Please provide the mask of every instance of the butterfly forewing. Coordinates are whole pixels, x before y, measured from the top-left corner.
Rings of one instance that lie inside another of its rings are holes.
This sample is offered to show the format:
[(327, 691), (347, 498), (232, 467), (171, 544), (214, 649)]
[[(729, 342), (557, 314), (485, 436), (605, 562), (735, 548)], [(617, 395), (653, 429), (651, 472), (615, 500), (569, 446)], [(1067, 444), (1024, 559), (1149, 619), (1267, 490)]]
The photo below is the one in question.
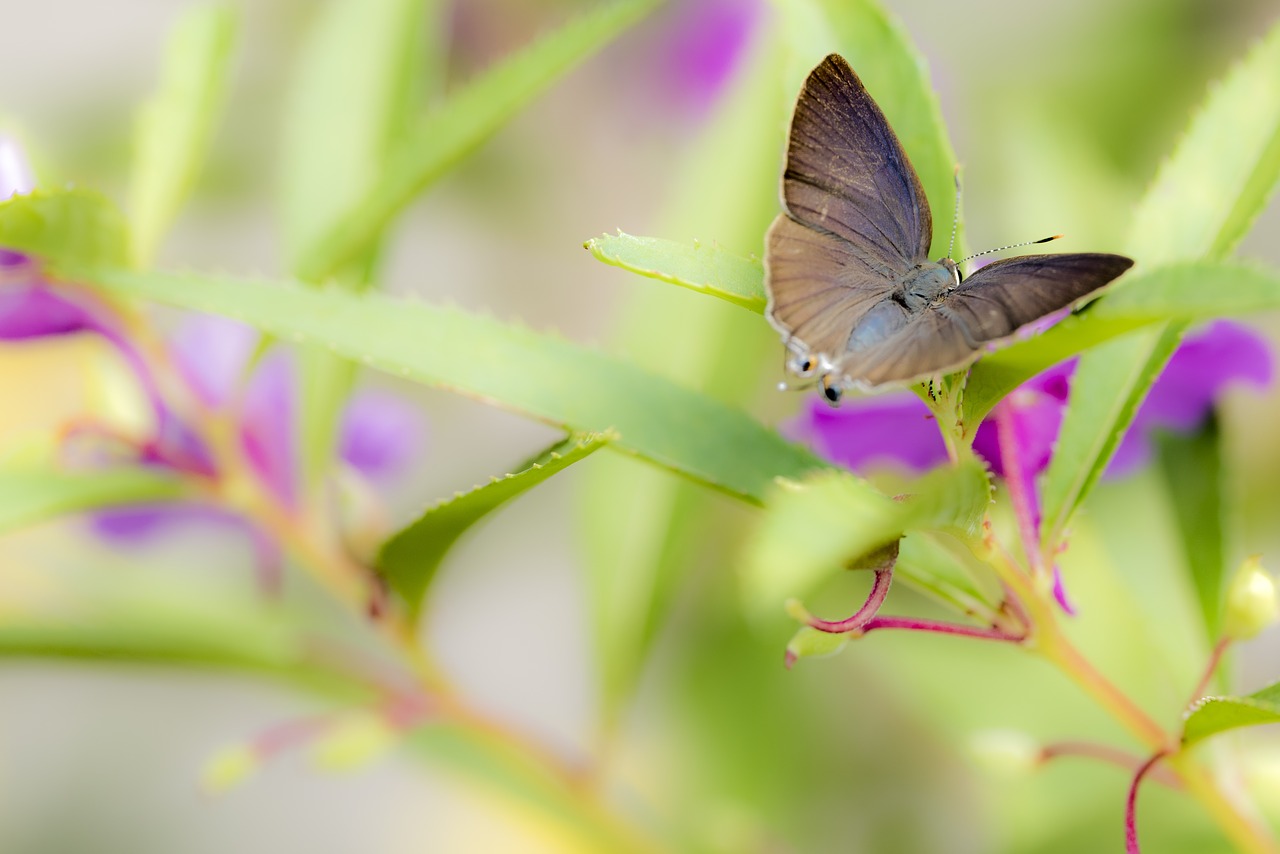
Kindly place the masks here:
[(849, 242), (851, 251), (873, 266), (880, 265), (886, 277), (903, 271), (927, 256), (932, 233), (931, 215), (922, 186), (887, 121), (845, 59), (832, 54), (810, 74), (799, 97), (792, 122), (783, 185), (784, 205), (793, 218), (806, 225), (829, 231)]

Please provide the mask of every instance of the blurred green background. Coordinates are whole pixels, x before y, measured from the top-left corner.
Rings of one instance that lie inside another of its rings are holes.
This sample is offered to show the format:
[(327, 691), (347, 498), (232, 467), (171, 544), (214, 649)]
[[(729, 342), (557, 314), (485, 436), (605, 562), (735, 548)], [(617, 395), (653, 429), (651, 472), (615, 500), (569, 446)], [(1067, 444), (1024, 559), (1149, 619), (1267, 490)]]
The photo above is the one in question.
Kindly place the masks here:
[[(1047, 739), (1123, 740), (1115, 727), (1047, 668), (1019, 652), (927, 637), (877, 636), (832, 659), (782, 671), (780, 638), (752, 633), (740, 620), (733, 586), (734, 554), (751, 513), (626, 460), (598, 455), (516, 502), (459, 545), (435, 588), (426, 625), (428, 642), (474, 702), (570, 758), (590, 752), (600, 716), (587, 572), (623, 558), (608, 532), (658, 530), (666, 519), (644, 517), (643, 495), (670, 488), (690, 511), (667, 542), (671, 600), (635, 695), (620, 709), (608, 783), (634, 814), (680, 825), (724, 851), (1118, 851), (1126, 776), (1111, 768), (1068, 759), (1031, 777), (994, 773), (966, 749), (976, 731), (1007, 727)], [(795, 91), (776, 74), (776, 21), (763, 1), (734, 74), (712, 101), (670, 73), (680, 39), (704, 0), (676, 0), (554, 88), (437, 186), (403, 218), (382, 275), (384, 288), (491, 313), (623, 352), (780, 422), (803, 402), (773, 391), (781, 349), (759, 318), (598, 265), (580, 245), (603, 230), (719, 241), (737, 251), (759, 253), (762, 230), (774, 213), (785, 110)], [(300, 755), (283, 755), (238, 789), (215, 799), (199, 791), (198, 771), (214, 750), (324, 705), (308, 696), (230, 673), (33, 659), (0, 661), (0, 852), (560, 851), (564, 843), (548, 826), (474, 786), (398, 755), (346, 776), (318, 775)], [(1066, 251), (1119, 249), (1132, 208), (1208, 87), (1280, 14), (1274, 3), (1155, 0), (1045, 4), (889, 2), (925, 55), (964, 171), (967, 239), (972, 251), (1063, 231)], [(0, 67), (0, 124), (25, 140), (43, 177), (124, 195), (134, 108), (151, 89), (165, 36), (183, 2), (51, 0), (5, 9)], [(1200, 666), (1198, 639), (1168, 636), (1188, 593), (1166, 568), (1178, 561), (1164, 484), (1150, 472), (1099, 487), (1079, 522), (1067, 560), (1082, 636), (1107, 640), (1097, 652), (1109, 672), (1169, 721)], [(279, 106), (313, 2), (245, 0), (233, 86), (208, 166), (162, 254), (160, 266), (278, 274), (283, 266), (272, 205), (280, 152)], [(148, 592), (162, 610), (169, 595), (253, 596), (247, 549), (194, 527), (133, 551), (112, 551), (66, 521), (7, 536), (0, 545), (0, 610), (107, 595), (120, 586)], [(421, 459), (387, 497), (396, 520), (522, 460), (556, 438), (552, 430), (458, 396), (367, 377), (418, 402), (429, 418)], [(11, 443), (100, 405), (99, 377), (83, 366), (110, 362), (105, 347), (82, 341), (0, 346), (0, 442)], [(1233, 558), (1280, 547), (1279, 397), (1234, 393), (1223, 404)], [(441, 10), (440, 55), (448, 81), (461, 80), (590, 3), (462, 0)], [(1152, 786), (1144, 795), (1144, 840), (1152, 851), (1222, 850), (1194, 807)], [(1280, 816), (1280, 747), (1264, 729), (1228, 746), (1265, 758), (1252, 785), (1265, 809)], [(1276, 678), (1280, 633), (1270, 631), (1240, 655), (1237, 687), (1247, 691)], [(1280, 210), (1273, 202), (1240, 254), (1280, 264)], [(635, 484), (635, 504), (593, 501), (620, 484)], [(857, 594), (856, 582), (821, 603), (835, 613)], [(891, 608), (931, 607), (897, 590)], [(1277, 341), (1273, 320), (1257, 326)]]

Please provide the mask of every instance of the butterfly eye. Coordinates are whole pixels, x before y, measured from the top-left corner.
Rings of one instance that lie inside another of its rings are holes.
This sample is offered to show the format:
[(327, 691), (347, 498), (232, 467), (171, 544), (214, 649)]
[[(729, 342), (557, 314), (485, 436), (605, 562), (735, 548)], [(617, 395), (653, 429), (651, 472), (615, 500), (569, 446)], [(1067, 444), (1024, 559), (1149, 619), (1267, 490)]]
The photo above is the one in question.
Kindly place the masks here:
[(842, 397), (842, 389), (838, 386), (829, 384), (825, 377), (822, 384), (825, 398), (833, 405), (838, 405)]

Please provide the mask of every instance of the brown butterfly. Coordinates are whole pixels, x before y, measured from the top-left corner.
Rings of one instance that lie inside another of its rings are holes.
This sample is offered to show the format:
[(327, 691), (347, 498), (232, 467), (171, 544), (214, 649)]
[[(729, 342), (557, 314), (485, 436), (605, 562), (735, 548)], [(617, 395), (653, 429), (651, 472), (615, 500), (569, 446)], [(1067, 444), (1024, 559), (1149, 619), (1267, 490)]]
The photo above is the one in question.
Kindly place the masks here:
[(766, 235), (765, 265), (768, 296), (767, 319), (781, 334), (789, 352), (787, 370), (798, 377), (818, 381), (827, 399), (835, 405), (846, 388), (910, 382), (958, 370), (978, 357), (989, 343), (1011, 336), (1018, 328), (1076, 302), (1112, 281), (1133, 264), (1131, 259), (1114, 254), (1084, 253), (1021, 256), (997, 261), (964, 278), (953, 259), (928, 260), (933, 220), (921, 183), (886, 119), (846, 60), (833, 53), (811, 72), (799, 96), (792, 122), (782, 189), (783, 210)]

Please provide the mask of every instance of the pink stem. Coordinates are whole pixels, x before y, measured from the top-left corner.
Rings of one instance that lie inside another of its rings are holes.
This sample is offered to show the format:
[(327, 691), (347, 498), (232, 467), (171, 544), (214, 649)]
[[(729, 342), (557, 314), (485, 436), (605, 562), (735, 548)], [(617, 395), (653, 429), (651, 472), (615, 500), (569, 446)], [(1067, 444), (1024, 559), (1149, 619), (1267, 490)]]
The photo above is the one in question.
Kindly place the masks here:
[(1026, 638), (1025, 633), (1014, 634), (995, 627), (978, 627), (904, 617), (874, 617), (861, 627), (861, 633), (865, 634), (878, 629), (903, 629), (938, 633), (1001, 641), (1021, 642)]
[(814, 617), (809, 618), (808, 623), (810, 627), (823, 632), (840, 634), (853, 631), (862, 627), (873, 618), (885, 600), (892, 580), (892, 569), (875, 570), (873, 586), (866, 601), (858, 611), (848, 618), (838, 621), (829, 621)]
[(1002, 402), (994, 411), (1002, 467), (1026, 555), (1032, 570), (1038, 572), (1043, 570), (1039, 546), (1039, 523), (1032, 486), (1017, 451), (1017, 440), (1012, 410), (1009, 404)]
[(1140, 766), (1136, 772), (1130, 786), (1126, 802), (1125, 821), (1126, 854), (1140, 854), (1140, 847), (1138, 842), (1136, 826), (1136, 804), (1138, 789), (1142, 780), (1152, 769), (1157, 763), (1167, 755), (1167, 751), (1161, 750), (1155, 754)]
[(1203, 696), (1226, 651), (1232, 642), (1232, 638), (1222, 637), (1215, 645), (1211, 653), (1205, 669), (1199, 681), (1193, 691), (1188, 702), (1188, 708)]
[[(1040, 760), (1045, 762), (1064, 757), (1077, 757), (1095, 759), (1122, 768), (1133, 773), (1141, 764), (1143, 760), (1125, 752), (1108, 746), (1089, 742), (1060, 742), (1044, 746), (1041, 751)], [(1171, 772), (1163, 768), (1155, 768), (1149, 773), (1152, 780), (1175, 789), (1182, 789), (1181, 781)]]

